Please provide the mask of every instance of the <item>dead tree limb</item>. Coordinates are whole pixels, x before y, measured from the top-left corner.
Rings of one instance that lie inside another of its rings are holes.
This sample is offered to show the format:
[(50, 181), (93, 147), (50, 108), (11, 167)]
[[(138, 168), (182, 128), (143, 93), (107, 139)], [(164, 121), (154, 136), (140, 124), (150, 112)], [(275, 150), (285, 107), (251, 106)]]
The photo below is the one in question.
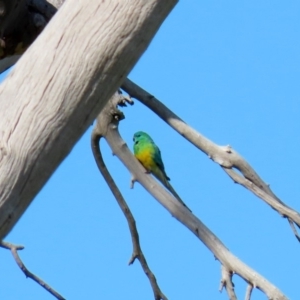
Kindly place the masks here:
[[(247, 282), (259, 289), (266, 294), (269, 299), (284, 300), (288, 299), (278, 288), (269, 282), (263, 277), (244, 263), (231, 253), (219, 239), (194, 215), (180, 203), (169, 193), (150, 175), (145, 173), (144, 169), (132, 154), (125, 143), (120, 136), (118, 130), (118, 118), (112, 118), (110, 123), (105, 126), (103, 125), (104, 119), (101, 112), (97, 119), (97, 127), (102, 134), (105, 134), (106, 139), (113, 152), (127, 168), (133, 176), (135, 181), (137, 181), (162, 205), (179, 221), (196, 235), (214, 255), (220, 262), (226, 271), (230, 274), (237, 274)], [(113, 116), (117, 109), (113, 106), (106, 108)], [(230, 284), (226, 278), (226, 283)]]
[(225, 288), (229, 298), (229, 300), (237, 300), (237, 298), (234, 289), (234, 285), (232, 281), (232, 276), (233, 276), (232, 272), (228, 270), (222, 265), (221, 268), (221, 278), (220, 287), (219, 289), (221, 293), (224, 287)]
[[(300, 241), (299, 235), (294, 225), (295, 224), (300, 228), (300, 214), (281, 201), (271, 190), (268, 185), (264, 182), (250, 165), (236, 152), (229, 146), (218, 146), (208, 139), (190, 127), (152, 95), (147, 92), (132, 82), (127, 78), (122, 85), (125, 91), (148, 107), (153, 111), (188, 140), (205, 153), (214, 161), (220, 165), (227, 174), (231, 177), (233, 181), (240, 184), (251, 191), (256, 195), (267, 203), (280, 214), (287, 219), (296, 238)], [(37, 12), (49, 19), (55, 14), (56, 10), (63, 4), (64, 0), (53, 0), (49, 1), (41, 0), (29, 0), (29, 6), (33, 7)], [(3, 8), (5, 12), (4, 17), (4, 28), (8, 28), (7, 24), (12, 24), (16, 14), (15, 12), (9, 19), (8, 16), (12, 2), (2, 1), (4, 4)], [(19, 59), (20, 55), (15, 56), (0, 60), (0, 72), (8, 68)], [(23, 4), (19, 4), (19, 10), (25, 15), (25, 11)], [(20, 41), (15, 39), (16, 43), (12, 48), (16, 48)], [(239, 175), (234, 169), (239, 170), (244, 176)], [(31, 42), (35, 37), (31, 36)], [(9, 27), (9, 31), (13, 30)]]
[(18, 220), (35, 196), (69, 152), (119, 86), (146, 48), (163, 21), (178, 0), (154, 0), (142, 1), (134, 0), (122, 1), (114, 0), (108, 1), (92, 0), (88, 2), (69, 0), (58, 11), (35, 42), (24, 54), (8, 77), (0, 86), (0, 108), (1, 113), (0, 124), (0, 163), (0, 240), (4, 237)]
[(31, 278), (32, 280), (36, 282), (52, 295), (59, 300), (65, 300), (65, 298), (63, 297), (56, 291), (50, 286), (46, 283), (40, 278), (28, 270), (21, 259), (18, 254), (18, 250), (23, 250), (25, 246), (18, 245), (14, 245), (14, 244), (3, 241), (0, 242), (0, 247), (10, 250), (15, 260), (15, 261), (27, 278)]
[(129, 261), (129, 265), (133, 264), (136, 259), (138, 259), (142, 267), (150, 282), (154, 295), (155, 300), (167, 300), (167, 298), (160, 289), (157, 283), (155, 276), (149, 267), (140, 245), (139, 238), (135, 220), (130, 210), (130, 209), (113, 179), (106, 167), (101, 152), (99, 144), (101, 138), (105, 137), (107, 126), (113, 119), (120, 120), (124, 117), (122, 112), (117, 109), (117, 105), (125, 106), (127, 99), (117, 92), (110, 100), (101, 113), (101, 120), (102, 128), (99, 123), (94, 128), (91, 139), (91, 146), (96, 163), (101, 173), (112, 192), (126, 219), (130, 230), (133, 247), (133, 252)]
[(245, 300), (250, 300), (251, 299), (251, 295), (253, 290), (253, 286), (250, 284), (248, 284), (246, 291)]
[[(295, 228), (292, 224), (296, 224), (300, 229), (300, 214), (284, 203), (272, 192), (270, 188), (260, 177), (247, 161), (228, 145), (229, 146), (220, 146), (214, 143), (192, 128), (187, 124), (178, 116), (152, 95), (128, 79), (123, 82), (122, 87), (129, 95), (142, 103), (150, 109), (175, 130), (200, 150), (209, 156), (208, 157), (221, 166), (234, 182), (238, 183), (249, 190), (269, 205), (282, 216), (287, 219), (297, 239), (300, 241), (300, 238)], [(244, 176), (242, 176), (234, 169), (236, 169)]]

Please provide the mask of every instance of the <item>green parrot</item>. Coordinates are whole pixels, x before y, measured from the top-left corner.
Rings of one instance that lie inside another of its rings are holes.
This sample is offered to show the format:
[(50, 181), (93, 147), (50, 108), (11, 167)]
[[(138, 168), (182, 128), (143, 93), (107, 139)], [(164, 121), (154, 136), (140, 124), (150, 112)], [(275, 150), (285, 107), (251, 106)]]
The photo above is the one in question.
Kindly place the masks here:
[(159, 149), (150, 136), (146, 132), (139, 131), (134, 134), (133, 138), (134, 144), (133, 148), (135, 156), (148, 172), (153, 174), (174, 196), (175, 198), (191, 211), (185, 204), (181, 199), (172, 186), (169, 182), (170, 180), (165, 171), (163, 162), (161, 157), (161, 153)]

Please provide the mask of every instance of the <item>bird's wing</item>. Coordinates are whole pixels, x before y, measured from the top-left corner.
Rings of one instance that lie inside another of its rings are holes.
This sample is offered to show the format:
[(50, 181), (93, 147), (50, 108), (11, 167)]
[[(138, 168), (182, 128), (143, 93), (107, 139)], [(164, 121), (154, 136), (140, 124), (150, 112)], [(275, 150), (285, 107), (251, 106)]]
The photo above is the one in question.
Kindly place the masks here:
[(157, 145), (153, 143), (154, 148), (153, 157), (154, 160), (159, 169), (160, 169), (167, 180), (171, 180), (170, 179), (167, 175), (165, 171), (165, 170), (161, 155), (161, 152)]

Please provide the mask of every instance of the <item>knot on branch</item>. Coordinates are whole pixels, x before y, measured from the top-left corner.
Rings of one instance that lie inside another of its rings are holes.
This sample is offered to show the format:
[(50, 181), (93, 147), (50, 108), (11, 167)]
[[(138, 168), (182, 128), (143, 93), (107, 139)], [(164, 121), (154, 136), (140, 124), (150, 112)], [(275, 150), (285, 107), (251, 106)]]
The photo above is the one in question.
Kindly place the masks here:
[(119, 88), (118, 93), (118, 94), (120, 98), (118, 102), (118, 105), (124, 107), (128, 106), (126, 105), (128, 104), (133, 105), (134, 103), (134, 102), (131, 97), (130, 95), (125, 96), (125, 94), (124, 96), (122, 92)]
[(125, 107), (127, 106), (127, 104), (133, 105), (133, 103), (132, 99), (128, 96), (124, 96), (120, 90), (119, 90), (110, 98), (108, 102), (97, 117), (97, 123), (95, 128), (94, 129), (95, 134), (99, 135), (100, 136), (106, 136), (107, 131), (109, 125), (118, 126), (119, 121), (125, 119), (125, 115), (122, 111), (118, 109), (118, 106)]
[(232, 147), (229, 145), (224, 146), (222, 147), (225, 152), (228, 153), (232, 153)]
[(211, 159), (222, 167), (231, 169), (233, 167), (233, 163), (228, 158), (227, 159), (225, 155), (223, 156), (224, 155), (219, 155), (219, 153), (217, 153), (215, 154), (209, 155), (210, 160)]
[(123, 112), (117, 109), (113, 109), (112, 111), (111, 109), (111, 115), (113, 120), (118, 121), (118, 122), (126, 118), (125, 117), (125, 116)]
[(125, 119), (125, 116), (123, 112), (118, 109), (118, 106), (123, 107), (127, 107), (127, 104), (133, 105), (134, 103), (130, 96), (124, 96), (120, 90), (118, 90), (118, 92), (110, 99), (111, 105), (108, 104), (110, 110), (110, 114), (112, 117), (112, 121), (117, 121), (117, 122), (122, 120)]
[(234, 165), (232, 161), (228, 155), (233, 153), (232, 147), (229, 145), (225, 145), (227, 146), (216, 146), (222, 151), (214, 151), (213, 153), (209, 153), (208, 156), (208, 157), (221, 166), (225, 168), (232, 168)]

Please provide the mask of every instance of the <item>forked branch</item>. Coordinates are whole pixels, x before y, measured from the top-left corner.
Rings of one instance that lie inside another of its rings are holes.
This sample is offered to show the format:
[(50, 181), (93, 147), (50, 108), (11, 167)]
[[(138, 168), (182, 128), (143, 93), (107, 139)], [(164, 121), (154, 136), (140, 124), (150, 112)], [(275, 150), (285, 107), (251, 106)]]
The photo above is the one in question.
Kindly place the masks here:
[[(295, 228), (294, 223), (300, 228), (300, 214), (280, 200), (271, 190), (269, 186), (265, 183), (243, 157), (239, 155), (236, 151), (229, 146), (219, 146), (189, 126), (178, 116), (152, 95), (128, 79), (126, 79), (122, 85), (122, 89), (128, 93), (132, 97), (138, 100), (150, 109), (175, 130), (200, 150), (206, 154), (215, 162), (221, 166), (234, 182), (238, 183), (248, 189), (278, 212), (282, 216), (287, 219), (298, 241), (300, 241), (300, 237)], [(244, 176), (242, 176), (235, 170), (237, 170)]]
[[(136, 181), (137, 181), (155, 198), (179, 221), (194, 233), (207, 247), (221, 263), (228, 274), (236, 274), (243, 278), (248, 283), (264, 292), (269, 299), (284, 300), (288, 299), (280, 290), (269, 282), (263, 277), (241, 261), (231, 253), (219, 239), (195, 216), (180, 203), (169, 193), (150, 175), (145, 173), (144, 169), (132, 154), (125, 143), (120, 136), (118, 130), (118, 120), (123, 118), (113, 116), (117, 113), (116, 107), (110, 102), (100, 114), (97, 119), (96, 132), (99, 127), (98, 135), (104, 135), (114, 154), (118, 157), (131, 173)], [(231, 278), (232, 277), (222, 274), (223, 281), (225, 284), (231, 300), (234, 294)], [(110, 112), (112, 116), (109, 124), (105, 118), (105, 111)]]
[(221, 278), (220, 287), (219, 289), (221, 293), (224, 287), (225, 288), (227, 292), (228, 296), (230, 300), (237, 300), (237, 298), (234, 289), (234, 285), (232, 281), (232, 276), (233, 276), (232, 272), (228, 270), (222, 265), (221, 268)]
[(160, 289), (157, 283), (155, 276), (149, 267), (140, 245), (139, 238), (135, 220), (126, 202), (112, 177), (107, 169), (103, 159), (99, 144), (101, 138), (104, 137), (107, 130), (107, 125), (105, 125), (104, 119), (107, 120), (107, 124), (114, 123), (123, 118), (123, 113), (116, 108), (118, 104), (122, 106), (126, 105), (126, 103), (132, 104), (129, 99), (117, 93), (111, 98), (111, 102), (105, 107), (110, 109), (103, 109), (101, 120), (102, 127), (99, 126), (99, 121), (93, 131), (91, 141), (91, 146), (96, 163), (101, 173), (116, 199), (127, 221), (131, 234), (133, 249), (132, 255), (129, 261), (129, 265), (133, 264), (136, 259), (138, 259), (142, 267), (150, 282), (154, 295), (155, 300), (167, 300), (167, 298)]

